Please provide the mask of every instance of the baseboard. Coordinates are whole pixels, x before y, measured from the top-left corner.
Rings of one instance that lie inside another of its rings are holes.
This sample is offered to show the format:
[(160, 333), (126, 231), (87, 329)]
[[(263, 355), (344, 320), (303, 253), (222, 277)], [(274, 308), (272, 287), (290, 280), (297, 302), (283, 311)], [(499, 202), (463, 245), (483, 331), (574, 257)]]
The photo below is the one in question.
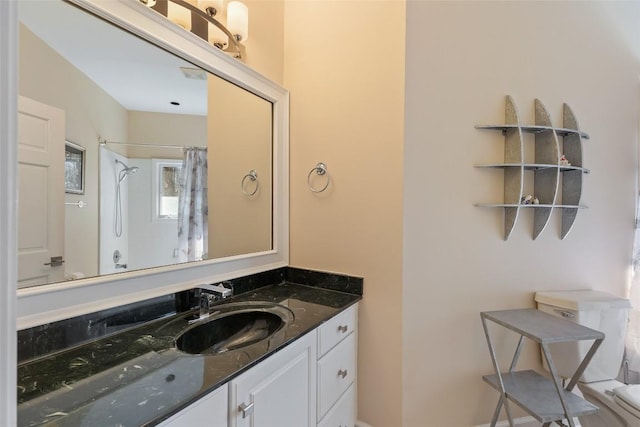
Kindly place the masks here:
[[(514, 426), (523, 427), (539, 427), (540, 423), (532, 417), (524, 417), (518, 418), (513, 419)], [(509, 422), (505, 420), (506, 421), (499, 421), (496, 425), (496, 427), (509, 427)], [(473, 426), (476, 427), (490, 427), (490, 424), (482, 424), (484, 425)], [(577, 419), (575, 419), (576, 423), (576, 427), (581, 427)], [(356, 423), (356, 427), (358, 426)]]
[(374, 427), (362, 421), (358, 420), (356, 422), (354, 427)]

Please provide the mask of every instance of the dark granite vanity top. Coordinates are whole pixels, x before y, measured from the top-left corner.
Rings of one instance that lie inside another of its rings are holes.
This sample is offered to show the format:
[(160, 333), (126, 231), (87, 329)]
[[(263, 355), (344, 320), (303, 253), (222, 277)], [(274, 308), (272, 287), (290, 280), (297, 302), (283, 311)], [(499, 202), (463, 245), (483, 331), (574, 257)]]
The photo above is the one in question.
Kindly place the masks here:
[(284, 282), (259, 288), (225, 300), (215, 306), (215, 310), (225, 310), (239, 302), (274, 302), (289, 308), (294, 315), (293, 320), (270, 338), (238, 349), (211, 355), (191, 355), (175, 348), (175, 338), (189, 326), (188, 321), (198, 314), (193, 310), (178, 312), (125, 329), (83, 344), (25, 361), (18, 365), (18, 426), (152, 426), (179, 411), (293, 341), (357, 302), (361, 299), (361, 281), (359, 293), (338, 292), (324, 288)]

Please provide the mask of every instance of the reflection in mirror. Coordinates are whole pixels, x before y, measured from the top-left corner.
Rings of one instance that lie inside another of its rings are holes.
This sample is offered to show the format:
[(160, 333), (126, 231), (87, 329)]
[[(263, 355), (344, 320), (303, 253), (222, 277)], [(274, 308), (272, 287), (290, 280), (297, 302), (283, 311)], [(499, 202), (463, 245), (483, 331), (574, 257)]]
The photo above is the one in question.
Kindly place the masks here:
[[(273, 168), (271, 103), (63, 1), (55, 0), (40, 2), (19, 2), (20, 34), (19, 61), (19, 288), (167, 265), (267, 251), (273, 248), (272, 180)], [(64, 187), (64, 153), (65, 139), (85, 149), (84, 194), (66, 193)]]

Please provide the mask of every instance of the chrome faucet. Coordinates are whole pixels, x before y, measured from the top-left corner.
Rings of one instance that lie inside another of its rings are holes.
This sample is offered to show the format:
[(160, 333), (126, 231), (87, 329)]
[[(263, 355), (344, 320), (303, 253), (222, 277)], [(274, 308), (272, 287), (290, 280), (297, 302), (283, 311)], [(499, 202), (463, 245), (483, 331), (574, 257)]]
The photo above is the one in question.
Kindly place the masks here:
[(203, 284), (196, 287), (196, 292), (199, 292), (199, 320), (208, 317), (211, 313), (211, 308), (214, 303), (221, 300), (233, 296), (233, 288), (231, 282), (224, 282), (217, 284)]

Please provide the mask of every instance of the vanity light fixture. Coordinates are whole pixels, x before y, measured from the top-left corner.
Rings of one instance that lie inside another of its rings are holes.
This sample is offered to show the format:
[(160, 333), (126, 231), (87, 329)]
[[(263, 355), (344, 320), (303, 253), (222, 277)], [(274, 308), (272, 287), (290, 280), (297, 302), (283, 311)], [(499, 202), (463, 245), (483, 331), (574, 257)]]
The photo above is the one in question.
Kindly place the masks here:
[(244, 47), (241, 43), (248, 39), (248, 7), (240, 1), (233, 0), (227, 4), (226, 27), (223, 21), (224, 0), (138, 0), (143, 4), (161, 14), (176, 24), (200, 37), (221, 50), (238, 59), (242, 58)]

